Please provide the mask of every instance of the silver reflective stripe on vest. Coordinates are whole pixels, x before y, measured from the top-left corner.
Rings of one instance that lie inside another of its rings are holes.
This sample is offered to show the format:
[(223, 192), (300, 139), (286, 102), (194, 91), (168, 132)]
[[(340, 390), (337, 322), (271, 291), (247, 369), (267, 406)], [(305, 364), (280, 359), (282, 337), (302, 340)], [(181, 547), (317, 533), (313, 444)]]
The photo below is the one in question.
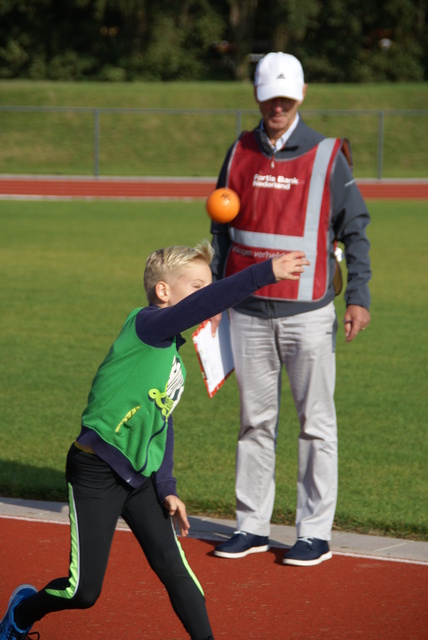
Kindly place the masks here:
[(312, 299), (317, 251), (317, 242), (325, 180), (330, 160), (337, 140), (329, 137), (319, 143), (315, 157), (309, 188), (305, 221), (304, 236), (298, 236), (280, 235), (241, 230), (230, 227), (229, 229), (231, 240), (245, 246), (283, 251), (303, 250), (311, 264), (307, 267), (300, 279), (299, 286), (298, 300), (307, 301)]

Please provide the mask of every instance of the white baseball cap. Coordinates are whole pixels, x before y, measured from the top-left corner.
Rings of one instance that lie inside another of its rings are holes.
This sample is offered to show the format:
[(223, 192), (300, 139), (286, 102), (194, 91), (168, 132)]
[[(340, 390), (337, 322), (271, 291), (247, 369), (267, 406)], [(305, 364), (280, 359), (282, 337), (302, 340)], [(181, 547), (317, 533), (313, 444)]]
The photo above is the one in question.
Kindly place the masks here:
[(297, 58), (292, 55), (280, 52), (273, 52), (263, 56), (256, 67), (254, 84), (256, 88), (256, 94), (259, 102), (263, 102), (276, 97), (284, 97), (291, 98), (295, 100), (303, 100), (304, 76), (302, 65)]

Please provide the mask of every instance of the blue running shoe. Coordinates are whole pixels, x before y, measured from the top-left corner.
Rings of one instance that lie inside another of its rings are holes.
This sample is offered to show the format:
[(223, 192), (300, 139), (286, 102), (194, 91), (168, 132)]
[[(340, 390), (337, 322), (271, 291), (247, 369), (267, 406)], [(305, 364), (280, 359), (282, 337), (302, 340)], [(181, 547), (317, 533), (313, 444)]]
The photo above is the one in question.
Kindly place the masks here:
[(266, 536), (259, 536), (241, 531), (237, 531), (229, 540), (217, 546), (214, 552), (214, 556), (225, 558), (241, 558), (247, 556), (248, 554), (267, 551), (269, 550), (268, 537)]
[(313, 566), (321, 563), (333, 557), (327, 541), (315, 538), (307, 537), (300, 537), (297, 541), (286, 554), (283, 560), (283, 564), (294, 566)]
[(23, 600), (37, 593), (37, 590), (32, 585), (24, 584), (16, 588), (10, 598), (8, 608), (4, 617), (0, 624), (0, 640), (25, 640), (31, 637), (35, 640), (39, 640), (39, 634), (36, 632), (29, 634), (31, 627), (24, 630), (18, 628), (14, 621), (14, 611), (17, 605)]

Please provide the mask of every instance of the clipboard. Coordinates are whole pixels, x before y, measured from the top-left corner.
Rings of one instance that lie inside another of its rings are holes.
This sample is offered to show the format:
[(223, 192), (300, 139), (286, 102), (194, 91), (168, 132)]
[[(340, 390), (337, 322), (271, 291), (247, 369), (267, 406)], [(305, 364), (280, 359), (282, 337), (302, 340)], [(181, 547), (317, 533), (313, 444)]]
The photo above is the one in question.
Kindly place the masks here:
[(210, 398), (214, 396), (224, 383), (227, 378), (234, 370), (234, 365), (230, 339), (229, 320), (227, 312), (223, 312), (221, 321), (214, 337), (211, 334), (211, 320), (206, 320), (196, 329), (192, 335), (193, 342), (199, 362), (202, 374), (207, 391)]

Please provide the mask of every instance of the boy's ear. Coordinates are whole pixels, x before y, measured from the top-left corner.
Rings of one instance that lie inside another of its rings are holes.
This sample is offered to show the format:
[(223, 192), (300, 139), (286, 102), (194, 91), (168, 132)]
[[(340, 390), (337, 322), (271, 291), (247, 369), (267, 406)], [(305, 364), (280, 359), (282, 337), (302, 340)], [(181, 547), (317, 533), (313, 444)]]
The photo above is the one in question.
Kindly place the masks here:
[(164, 281), (160, 281), (156, 284), (155, 289), (155, 291), (157, 299), (161, 302), (168, 302), (169, 300), (169, 292), (170, 294), (169, 285)]

